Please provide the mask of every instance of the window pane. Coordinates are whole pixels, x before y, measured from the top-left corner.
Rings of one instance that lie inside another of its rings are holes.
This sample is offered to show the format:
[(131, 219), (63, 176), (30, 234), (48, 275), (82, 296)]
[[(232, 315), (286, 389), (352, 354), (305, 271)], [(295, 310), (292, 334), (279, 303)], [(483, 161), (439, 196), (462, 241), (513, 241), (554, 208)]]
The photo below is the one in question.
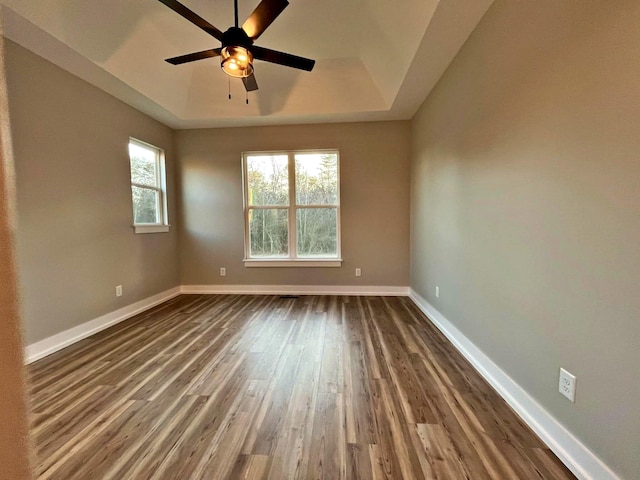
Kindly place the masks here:
[(288, 209), (250, 209), (249, 214), (250, 252), (250, 257), (288, 257)]
[(272, 205), (285, 206), (289, 206), (288, 199), (289, 190), (288, 181), (288, 155), (265, 155), (255, 156), (247, 156), (248, 194), (248, 203), (252, 206), (268, 206)]
[(337, 257), (337, 209), (333, 208), (301, 208), (296, 211), (297, 223), (297, 245), (299, 257)]
[(132, 191), (134, 215), (134, 224), (155, 224), (160, 223), (158, 216), (159, 192), (151, 189), (132, 186)]
[(157, 152), (151, 149), (145, 148), (139, 145), (130, 142), (129, 148), (131, 167), (131, 179), (133, 183), (152, 186), (158, 186), (156, 166), (157, 168)]
[(338, 203), (338, 181), (337, 154), (333, 153), (318, 153), (314, 154), (295, 154), (296, 181), (296, 203), (299, 205), (334, 205)]

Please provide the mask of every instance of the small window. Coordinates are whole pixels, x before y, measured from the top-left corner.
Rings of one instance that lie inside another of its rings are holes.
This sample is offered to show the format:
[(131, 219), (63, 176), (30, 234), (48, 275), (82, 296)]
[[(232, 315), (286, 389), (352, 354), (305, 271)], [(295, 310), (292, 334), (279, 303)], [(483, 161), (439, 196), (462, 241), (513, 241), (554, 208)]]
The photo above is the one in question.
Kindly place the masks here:
[(129, 149), (134, 227), (136, 233), (156, 233), (169, 231), (167, 213), (164, 156), (163, 150), (135, 139), (129, 139)]
[(340, 233), (339, 169), (339, 156), (337, 151), (303, 151), (305, 152), (243, 153), (245, 204), (245, 266), (341, 266)]

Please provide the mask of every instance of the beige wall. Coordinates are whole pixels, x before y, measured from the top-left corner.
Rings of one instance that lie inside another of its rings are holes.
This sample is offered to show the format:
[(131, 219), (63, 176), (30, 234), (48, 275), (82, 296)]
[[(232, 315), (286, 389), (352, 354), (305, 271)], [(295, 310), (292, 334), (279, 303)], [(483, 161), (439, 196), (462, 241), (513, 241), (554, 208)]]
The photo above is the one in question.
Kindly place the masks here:
[(27, 431), (21, 331), (19, 319), (16, 286), (16, 273), (14, 253), (15, 213), (15, 187), (13, 173), (13, 162), (11, 152), (7, 100), (4, 69), (3, 41), (0, 36), (0, 279), (2, 279), (0, 286), (0, 384), (2, 391), (0, 395), (0, 465), (2, 470), (1, 477), (16, 480), (25, 480), (29, 478), (29, 449)]
[[(17, 178), (18, 246), (18, 262), (26, 341), (32, 343), (178, 285), (177, 238), (175, 225), (171, 233), (140, 235), (133, 234), (131, 198), (127, 144), (130, 135), (165, 149), (169, 174), (169, 221), (176, 223), (173, 165), (173, 131), (107, 94), (17, 45), (7, 41), (8, 82)], [(124, 296), (115, 298), (115, 285), (123, 284)]]
[[(273, 285), (352, 285), (407, 286), (409, 281), (409, 122), (386, 122), (382, 123), (362, 123), (190, 130), (177, 132), (176, 143), (180, 160), (181, 212), (180, 246), (182, 284)], [(340, 152), (342, 250), (344, 262), (342, 268), (245, 268), (242, 263), (244, 238), (241, 157), (242, 151), (337, 148)], [(218, 269), (223, 266), (227, 268), (227, 277), (220, 277)], [(362, 276), (357, 278), (353, 274), (356, 267), (362, 268)]]
[[(412, 287), (429, 301), (552, 414), (625, 479), (640, 479), (640, 295), (640, 27), (640, 3), (635, 0), (577, 2), (550, 0), (531, 2), (496, 1), (413, 121), (412, 204)], [(577, 400), (573, 405), (557, 392), (559, 366), (577, 375)], [(440, 299), (434, 296), (435, 285), (440, 285)]]

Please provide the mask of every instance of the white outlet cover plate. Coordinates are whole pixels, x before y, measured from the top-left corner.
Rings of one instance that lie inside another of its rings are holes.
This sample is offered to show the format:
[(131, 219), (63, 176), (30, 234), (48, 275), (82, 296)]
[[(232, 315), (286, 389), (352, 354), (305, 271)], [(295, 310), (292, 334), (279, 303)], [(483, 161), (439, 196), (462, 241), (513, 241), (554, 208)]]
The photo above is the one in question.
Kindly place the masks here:
[(560, 367), (559, 384), (559, 392), (571, 401), (575, 403), (576, 380), (576, 376), (570, 373), (566, 370)]

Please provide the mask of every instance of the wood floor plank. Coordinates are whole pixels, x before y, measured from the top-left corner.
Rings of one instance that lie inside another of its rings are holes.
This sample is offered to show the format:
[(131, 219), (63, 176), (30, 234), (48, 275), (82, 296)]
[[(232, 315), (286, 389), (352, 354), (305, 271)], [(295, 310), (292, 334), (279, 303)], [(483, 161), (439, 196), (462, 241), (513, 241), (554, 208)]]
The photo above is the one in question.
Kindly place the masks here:
[(305, 478), (309, 460), (317, 397), (320, 365), (313, 354), (313, 348), (307, 345), (303, 349), (287, 412), (280, 430), (282, 434), (278, 439), (274, 453), (274, 460), (271, 466), (270, 477), (275, 479), (288, 477), (299, 478)]
[(35, 479), (87, 480), (153, 479), (158, 480), (258, 480), (309, 479), (328, 480), (413, 479), (476, 480), (530, 479), (566, 480), (575, 478), (407, 297), (227, 295), (181, 295), (29, 366), (31, 380), (32, 436), (35, 452)]
[(308, 464), (306, 478), (322, 480), (343, 480), (347, 478), (346, 445), (343, 425), (344, 419), (342, 394), (334, 393), (319, 393), (316, 403), (316, 409), (310, 444), (310, 456)]
[(370, 454), (370, 449), (373, 445), (361, 444), (347, 444), (346, 449), (346, 464), (343, 468), (345, 469), (346, 479), (351, 480), (365, 480), (374, 478), (373, 467)]
[(319, 392), (328, 393), (342, 393), (344, 382), (344, 364), (343, 343), (341, 335), (341, 330), (338, 324), (327, 321), (325, 328), (325, 334), (321, 360), (321, 371), (319, 383)]
[[(425, 477), (433, 480), (464, 479), (472, 480), (479, 475), (473, 476), (466, 470), (464, 462), (444, 428), (440, 425), (428, 424), (417, 424), (415, 430), (411, 432), (414, 440), (415, 447), (423, 449), (421, 466)], [(415, 442), (417, 439), (419, 443)]]
[(229, 478), (240, 480), (266, 480), (269, 472), (272, 457), (263, 455), (248, 455), (243, 454), (239, 455)]
[(256, 434), (249, 437), (252, 444), (250, 454), (273, 456), (280, 438), (288, 433), (282, 427), (289, 408), (296, 375), (304, 349), (297, 345), (287, 345), (282, 354), (279, 367), (275, 374), (273, 382), (269, 385), (267, 394), (258, 418)]

